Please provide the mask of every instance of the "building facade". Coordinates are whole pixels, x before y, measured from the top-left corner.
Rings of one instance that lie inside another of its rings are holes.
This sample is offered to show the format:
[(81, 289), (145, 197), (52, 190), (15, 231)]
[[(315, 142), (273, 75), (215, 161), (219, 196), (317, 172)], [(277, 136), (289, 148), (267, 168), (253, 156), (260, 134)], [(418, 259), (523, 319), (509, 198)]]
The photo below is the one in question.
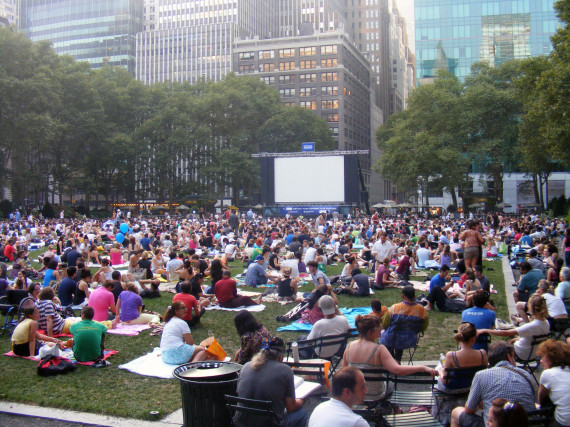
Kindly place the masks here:
[(198, 2), (185, 0), (145, 0), (147, 30), (136, 35), (136, 78), (146, 84), (168, 81), (193, 82), (203, 78), (218, 81), (232, 70), (232, 55), (234, 41), (239, 38), (251, 38), (255, 36), (265, 38), (275, 36), (278, 32), (278, 21), (277, 0), (206, 0)]
[(509, 60), (549, 54), (552, 48), (550, 38), (557, 30), (557, 20), (553, 7), (554, 0), (473, 0), (469, 1), (445, 0), (415, 0), (416, 68), (417, 83), (428, 82), (435, 77), (439, 69), (449, 71), (461, 80), (470, 74), (471, 65), (477, 61), (486, 61), (495, 67)]
[(18, 0), (0, 0), (0, 26), (4, 26), (4, 27), (12, 25), (17, 26), (18, 22)]
[(143, 0), (20, 0), (19, 27), (32, 41), (50, 40), (56, 53), (69, 55), (80, 61), (87, 61), (95, 68), (100, 68), (105, 64), (124, 67), (133, 74), (135, 67), (135, 35), (142, 30)]
[(376, 96), (377, 105), (381, 108), (385, 119), (391, 115), (405, 109), (407, 96), (411, 88), (415, 86), (415, 75), (413, 71), (415, 64), (414, 56), (408, 44), (406, 20), (400, 15), (395, 0), (345, 0), (345, 11), (346, 29), (357, 48), (364, 53), (371, 63), (373, 88)]
[[(335, 148), (339, 150), (370, 150), (372, 134), (371, 125), (370, 63), (350, 42), (346, 33), (340, 29), (334, 32), (320, 33), (309, 36), (260, 40), (243, 40), (235, 42), (234, 51), (234, 69), (237, 73), (258, 76), (261, 80), (277, 89), (285, 105), (298, 106), (311, 110), (328, 123), (335, 141)], [(371, 163), (370, 157), (361, 156), (360, 164), (364, 175), (365, 187), (370, 188)]]

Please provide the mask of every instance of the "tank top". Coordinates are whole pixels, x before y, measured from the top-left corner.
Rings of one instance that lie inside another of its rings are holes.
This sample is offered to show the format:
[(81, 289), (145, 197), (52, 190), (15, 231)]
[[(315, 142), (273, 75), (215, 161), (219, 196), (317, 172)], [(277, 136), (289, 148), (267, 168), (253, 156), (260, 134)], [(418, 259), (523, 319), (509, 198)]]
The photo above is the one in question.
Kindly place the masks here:
[(78, 283), (72, 304), (75, 306), (80, 304), (83, 303), (86, 297), (86, 295), (84, 291), (79, 288), (79, 283)]
[(112, 252), (110, 253), (111, 263), (113, 265), (119, 265), (123, 264), (122, 256), (121, 252)]
[(278, 293), (279, 297), (289, 297), (293, 296), (293, 290), (290, 285), (291, 281), (291, 278), (287, 278), (285, 279), (280, 279), (278, 283)]
[(25, 344), (29, 342), (30, 325), (33, 320), (34, 319), (28, 318), (18, 324), (15, 329), (13, 333), (11, 338), (12, 344), (12, 349), (14, 345)]
[[(380, 400), (385, 398), (387, 394), (391, 393), (391, 389), (389, 389), (384, 381), (370, 381), (367, 385), (368, 390), (365, 397), (366, 400)], [(383, 368), (382, 365), (369, 364), (370, 361), (379, 348), (380, 344), (378, 343), (371, 352), (365, 362), (350, 362), (350, 350), (353, 343), (350, 344), (346, 350), (347, 360), (348, 365), (355, 368), (360, 369), (374, 369)]]

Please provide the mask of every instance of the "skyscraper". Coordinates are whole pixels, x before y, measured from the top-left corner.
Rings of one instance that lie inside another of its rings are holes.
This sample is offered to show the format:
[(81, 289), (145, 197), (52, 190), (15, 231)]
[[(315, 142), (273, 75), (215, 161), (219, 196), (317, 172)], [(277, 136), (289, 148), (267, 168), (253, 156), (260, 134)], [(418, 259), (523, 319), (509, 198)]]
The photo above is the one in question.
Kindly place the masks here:
[(17, 25), (18, 21), (18, 0), (0, 0), (0, 19), (7, 25)]
[(472, 0), (468, 2), (459, 2), (455, 0), (415, 0), (416, 63), (417, 83), (428, 81), (437, 75), (437, 71), (441, 69), (448, 71), (461, 79), (470, 74), (470, 66), (477, 61), (486, 61), (495, 67), (508, 60), (548, 54), (551, 50), (550, 38), (556, 31), (557, 20), (553, 8), (554, 0)]
[[(277, 0), (205, 0), (201, 1), (177, 0), (145, 0), (148, 30), (138, 33), (136, 47), (137, 57), (136, 78), (146, 84), (167, 81), (184, 81), (193, 82), (201, 78), (220, 80), (232, 69), (233, 42), (239, 38), (263, 38), (274, 37), (278, 32), (278, 23)], [(155, 12), (151, 21), (151, 10)]]
[(20, 0), (19, 27), (32, 41), (50, 40), (56, 53), (72, 55), (76, 60), (90, 62), (93, 68), (100, 68), (106, 63), (113, 66), (121, 66), (127, 68), (130, 72), (134, 72), (135, 52), (135, 36), (142, 28), (142, 0)]

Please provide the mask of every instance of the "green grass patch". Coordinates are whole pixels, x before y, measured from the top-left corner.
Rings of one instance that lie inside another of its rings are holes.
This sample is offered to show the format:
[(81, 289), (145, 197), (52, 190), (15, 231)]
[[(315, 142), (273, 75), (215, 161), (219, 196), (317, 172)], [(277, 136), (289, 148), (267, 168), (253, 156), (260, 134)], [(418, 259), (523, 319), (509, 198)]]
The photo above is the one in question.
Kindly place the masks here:
[[(24, 359), (3, 357), (0, 379), (3, 385), (0, 394), (2, 400), (117, 416), (151, 420), (150, 411), (159, 411), (164, 416), (180, 408), (181, 404), (180, 388), (177, 380), (165, 380), (139, 376), (116, 367), (147, 353), (159, 345), (160, 337), (149, 337), (150, 331), (144, 331), (136, 337), (110, 335), (106, 336), (106, 347), (119, 352), (109, 359), (113, 366), (101, 369), (79, 366), (76, 372), (63, 376), (44, 378), (37, 375), (35, 363)], [(433, 309), (429, 314), (430, 325), (415, 355), (414, 360), (436, 360), (439, 354), (456, 348), (452, 332), (461, 324), (460, 315), (442, 313)], [(214, 310), (207, 312), (200, 325), (192, 330), (195, 339), (198, 343), (207, 336), (211, 330), (231, 357), (240, 345), (233, 322), (234, 313)], [(504, 292), (504, 283), (500, 261), (484, 263), (485, 273), (499, 293), (491, 296), (498, 305), (497, 316), (507, 319), (507, 311)], [(291, 304), (283, 306), (272, 303), (267, 305), (266, 310), (254, 315), (274, 335), (277, 329), (285, 324), (275, 321), (276, 316), (284, 314), (295, 305)], [(147, 309), (163, 313), (172, 300), (173, 294), (163, 292), (161, 298), (144, 300)], [(375, 291), (375, 296), (388, 306), (401, 300), (399, 289), (387, 289), (382, 291)], [(339, 294), (339, 307), (359, 307), (368, 304), (368, 300)], [(10, 338), (3, 334), (0, 338), (0, 353), (7, 353), (10, 349)], [(343, 265), (327, 266), (327, 275), (340, 274)], [(295, 340), (299, 334), (295, 332), (278, 333), (286, 341)], [(242, 271), (242, 265), (234, 262), (233, 275)], [(301, 291), (311, 291), (314, 285), (310, 282), (301, 287)], [(41, 251), (31, 252), (31, 257), (36, 257)], [(245, 286), (244, 290), (256, 290)]]

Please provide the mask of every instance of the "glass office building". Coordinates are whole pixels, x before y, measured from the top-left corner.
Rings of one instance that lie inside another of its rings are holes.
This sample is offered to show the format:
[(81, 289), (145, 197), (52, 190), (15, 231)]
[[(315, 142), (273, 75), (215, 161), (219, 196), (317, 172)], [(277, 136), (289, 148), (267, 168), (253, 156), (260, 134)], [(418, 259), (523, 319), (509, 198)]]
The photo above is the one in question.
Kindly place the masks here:
[(552, 48), (550, 38), (556, 31), (558, 22), (553, 8), (554, 0), (415, 0), (416, 68), (417, 84), (428, 81), (437, 75), (439, 69), (447, 70), (462, 80), (469, 74), (471, 65), (477, 61), (486, 61), (495, 67), (508, 60), (549, 54)]
[(72, 55), (77, 61), (89, 61), (94, 69), (101, 67), (106, 63), (113, 66), (123, 66), (134, 74), (135, 66), (135, 48), (136, 34), (142, 30), (143, 0), (21, 0), (19, 12), (20, 16), (19, 27), (33, 41), (50, 40), (56, 53)]

